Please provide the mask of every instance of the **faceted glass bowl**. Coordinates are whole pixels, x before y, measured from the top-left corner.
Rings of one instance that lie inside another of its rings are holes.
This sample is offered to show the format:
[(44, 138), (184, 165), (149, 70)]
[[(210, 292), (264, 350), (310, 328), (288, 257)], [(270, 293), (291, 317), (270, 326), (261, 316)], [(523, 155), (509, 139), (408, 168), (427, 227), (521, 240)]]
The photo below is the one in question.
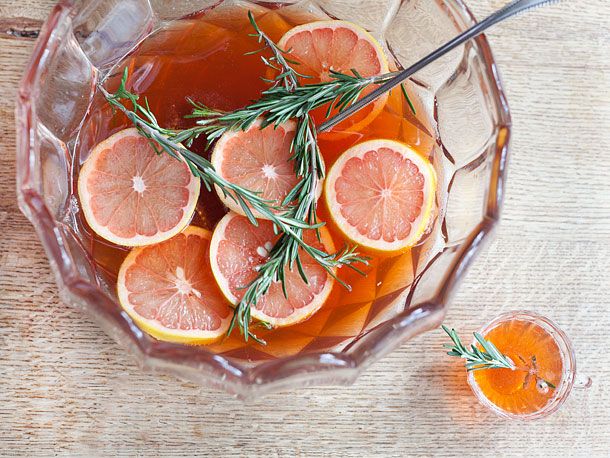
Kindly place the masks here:
[[(484, 36), (454, 51), (417, 74), (408, 84), (410, 93), (427, 108), (436, 142), (430, 157), (439, 174), (438, 215), (432, 232), (426, 239), (410, 271), (405, 273), (409, 286), (379, 294), (368, 305), (366, 318), (339, 335), (317, 337), (290, 356), (281, 357), (259, 351), (256, 357), (213, 353), (210, 349), (159, 342), (142, 332), (118, 306), (114, 290), (96, 270), (77, 224), (78, 202), (73, 193), (74, 173), (78, 168), (75, 157), (79, 129), (93, 99), (97, 84), (113, 72), (113, 67), (145, 37), (170, 21), (207, 8), (230, 8), (235, 2), (255, 7), (242, 0), (61, 0), (53, 10), (42, 31), (20, 87), (17, 108), (17, 188), (20, 207), (33, 224), (45, 248), (63, 301), (93, 316), (106, 331), (145, 368), (167, 372), (244, 397), (308, 385), (352, 383), (362, 370), (412, 337), (440, 325), (450, 299), (469, 266), (498, 221), (503, 194), (511, 119), (488, 43)], [(475, 22), (462, 0), (296, 0), (263, 3), (255, 8), (282, 6), (289, 8), (304, 7), (317, 15), (353, 21), (368, 29), (401, 64), (406, 67)]]

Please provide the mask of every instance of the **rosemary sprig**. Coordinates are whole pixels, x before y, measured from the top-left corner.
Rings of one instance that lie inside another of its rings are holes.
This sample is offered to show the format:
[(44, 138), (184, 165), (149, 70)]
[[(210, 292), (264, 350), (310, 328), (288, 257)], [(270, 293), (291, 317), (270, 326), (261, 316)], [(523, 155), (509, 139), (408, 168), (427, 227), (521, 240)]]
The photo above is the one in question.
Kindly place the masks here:
[[(295, 262), (302, 278), (307, 282), (307, 278), (302, 266), (298, 252), (298, 248), (293, 239), (284, 234), (279, 239), (270, 252), (268, 260), (258, 268), (258, 276), (247, 288), (242, 298), (235, 308), (234, 315), (227, 334), (230, 335), (237, 324), (245, 339), (248, 340), (248, 336), (260, 343), (265, 343), (250, 331), (251, 315), (251, 308), (256, 305), (259, 299), (266, 294), (274, 282), (282, 282), (284, 295), (287, 295), (285, 277), (287, 265), (291, 269)], [(339, 266), (347, 266), (363, 274), (353, 263), (367, 263), (367, 259), (355, 252), (355, 247), (351, 248), (345, 248), (342, 252), (332, 255), (315, 248), (316, 254), (314, 258), (326, 271), (344, 286), (348, 288), (350, 287), (337, 277), (334, 271)], [(311, 251), (305, 250), (310, 255)]]
[(270, 83), (274, 86), (282, 85), (287, 91), (292, 92), (299, 86), (298, 78), (308, 78), (308, 76), (302, 74), (293, 69), (291, 65), (298, 65), (298, 62), (286, 58), (286, 51), (282, 49), (265, 33), (260, 28), (257, 23), (252, 12), (250, 10), (247, 15), (255, 33), (248, 35), (257, 39), (260, 44), (265, 44), (262, 48), (246, 54), (247, 55), (258, 54), (269, 49), (273, 55), (269, 58), (262, 56), (261, 58), (266, 65), (280, 73), (274, 80), (264, 79), (266, 82)]
[(527, 372), (523, 386), (524, 390), (533, 375), (538, 385), (546, 389), (546, 387), (553, 389), (557, 388), (554, 384), (538, 376), (538, 369), (536, 357), (535, 355), (531, 357), (531, 365), (529, 365), (525, 359), (520, 356), (519, 357), (524, 366), (517, 366), (505, 355), (501, 353), (493, 343), (486, 339), (480, 333), (474, 333), (475, 340), (481, 345), (482, 349), (480, 349), (475, 345), (471, 345), (471, 350), (463, 345), (454, 328), (450, 330), (446, 326), (442, 325), (442, 329), (446, 332), (453, 341), (454, 345), (444, 344), (444, 347), (450, 350), (447, 354), (453, 356), (464, 358), (466, 361), (465, 366), (469, 372), (473, 371), (498, 368), (503, 368)]
[[(324, 163), (318, 145), (316, 127), (308, 111), (293, 117), (269, 120), (270, 115), (266, 110), (260, 111), (252, 110), (258, 115), (252, 118), (251, 106), (220, 118), (215, 121), (225, 122), (232, 126), (247, 126), (260, 116), (264, 116), (264, 125), (279, 124), (293, 118), (297, 119), (296, 133), (291, 145), (296, 175), (300, 178), (299, 182), (284, 199), (283, 206), (287, 206), (294, 201), (297, 205), (289, 206), (287, 214), (314, 227), (319, 227), (316, 215), (317, 203), (317, 190), (320, 180), (325, 177)], [(266, 262), (258, 267), (258, 275), (248, 286), (241, 300), (237, 305), (228, 333), (230, 334), (237, 324), (246, 339), (253, 334), (249, 330), (251, 318), (251, 307), (256, 305), (259, 298), (265, 295), (274, 282), (281, 282), (284, 294), (287, 298), (285, 277), (287, 268), (292, 270), (295, 265), (304, 283), (308, 282), (299, 251), (300, 247), (295, 238), (283, 234), (274, 245)], [(249, 17), (259, 42), (266, 46), (256, 52), (269, 49), (273, 56), (269, 58), (262, 57), (264, 63), (280, 73), (274, 80), (268, 80), (272, 85), (272, 89), (282, 88), (288, 94), (298, 90), (300, 74), (291, 66), (297, 64), (285, 58), (285, 51), (279, 48), (257, 25), (253, 15), (249, 12)], [(346, 266), (363, 273), (352, 264), (359, 262), (366, 265), (368, 258), (359, 256), (354, 247), (347, 247), (341, 252), (331, 255), (319, 249), (309, 246), (303, 250), (319, 263), (325, 270), (345, 287), (350, 288), (336, 276), (335, 271), (337, 267)], [(295, 229), (301, 239), (303, 236), (303, 229)], [(233, 118), (227, 121), (227, 116)]]
[(454, 329), (449, 330), (444, 324), (442, 328), (449, 336), (455, 345), (444, 344), (444, 347), (450, 350), (447, 354), (453, 356), (464, 358), (466, 361), (465, 365), (468, 371), (473, 371), (485, 369), (500, 368), (515, 369), (514, 364), (496, 348), (494, 344), (487, 340), (480, 333), (474, 333), (475, 338), (482, 348), (482, 350), (475, 345), (471, 345), (471, 350), (463, 345), (457, 333)]
[[(218, 138), (229, 130), (247, 129), (258, 119), (264, 119), (262, 128), (272, 124), (277, 126), (291, 119), (301, 119), (317, 108), (328, 105), (327, 116), (334, 110), (342, 110), (354, 103), (362, 96), (364, 90), (371, 85), (382, 84), (393, 78), (398, 72), (394, 72), (372, 77), (363, 77), (354, 68), (351, 75), (330, 70), (331, 81), (312, 84), (299, 85), (299, 78), (306, 79), (312, 77), (302, 74), (293, 68), (299, 63), (290, 59), (285, 56), (290, 51), (281, 49), (260, 29), (253, 15), (250, 11), (248, 14), (250, 22), (255, 31), (251, 36), (256, 37), (263, 47), (248, 54), (260, 53), (265, 50), (270, 50), (273, 54), (269, 58), (262, 56), (265, 65), (280, 73), (274, 80), (262, 78), (271, 84), (270, 88), (263, 92), (261, 98), (244, 108), (228, 113), (216, 110), (201, 104), (191, 101), (194, 106), (192, 114), (186, 117), (198, 119), (197, 126), (184, 132), (185, 137), (181, 139), (188, 142), (202, 134), (206, 136), (209, 142)], [(412, 112), (416, 115), (416, 109), (403, 84), (401, 90)]]
[[(206, 135), (211, 142), (229, 130), (246, 129), (252, 125), (257, 119), (264, 118), (263, 127), (270, 125), (279, 125), (291, 119), (300, 118), (320, 107), (328, 105), (327, 116), (334, 110), (342, 110), (354, 103), (361, 97), (364, 90), (372, 84), (380, 84), (391, 79), (395, 72), (373, 77), (361, 77), (356, 70), (352, 70), (353, 75), (331, 71), (331, 81), (313, 84), (300, 85), (293, 89), (282, 85), (275, 85), (263, 92), (261, 98), (244, 108), (228, 113), (218, 111), (201, 104), (194, 104), (194, 110), (189, 117), (198, 119), (197, 126), (191, 129), (191, 135)], [(411, 110), (415, 113), (415, 108), (403, 86), (403, 93), (407, 98)], [(284, 72), (280, 76), (285, 76)]]
[[(253, 225), (258, 225), (252, 209), (256, 210), (272, 221), (282, 232), (293, 234), (295, 229), (305, 229), (311, 227), (302, 221), (283, 214), (278, 214), (272, 210), (278, 210), (272, 203), (262, 198), (259, 194), (227, 181), (217, 173), (210, 162), (182, 145), (181, 140), (184, 136), (183, 131), (176, 131), (161, 127), (150, 109), (146, 98), (144, 106), (139, 103), (139, 96), (126, 90), (129, 69), (125, 68), (121, 82), (115, 93), (111, 94), (103, 86), (98, 87), (106, 99), (113, 107), (124, 113), (137, 129), (141, 135), (148, 139), (158, 154), (165, 153), (176, 159), (185, 161), (193, 175), (201, 179), (207, 189), (211, 191), (214, 185), (218, 186), (226, 196), (238, 203)], [(123, 102), (125, 100), (131, 102), (133, 108), (129, 110)]]

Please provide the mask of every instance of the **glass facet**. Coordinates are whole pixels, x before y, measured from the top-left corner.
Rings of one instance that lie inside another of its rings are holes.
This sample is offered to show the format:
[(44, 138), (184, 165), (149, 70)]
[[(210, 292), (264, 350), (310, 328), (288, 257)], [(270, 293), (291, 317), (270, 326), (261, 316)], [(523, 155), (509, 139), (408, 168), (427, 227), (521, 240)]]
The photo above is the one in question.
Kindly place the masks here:
[(53, 10), (42, 31), (34, 54), (21, 84), (17, 107), (18, 157), (17, 183), (20, 208), (33, 223), (48, 255), (63, 301), (92, 315), (123, 348), (132, 353), (145, 368), (172, 373), (183, 378), (222, 388), (242, 397), (309, 385), (351, 383), (365, 367), (411, 338), (440, 325), (450, 299), (468, 267), (497, 222), (501, 205), (510, 132), (510, 116), (486, 37), (480, 37), (423, 70), (408, 82), (408, 90), (430, 111), (430, 133), (437, 138), (431, 157), (439, 176), (436, 221), (418, 257), (412, 260), (413, 268), (404, 272), (404, 281), (375, 291), (374, 299), (345, 320), (345, 326), (317, 338), (287, 356), (264, 353), (248, 357), (214, 353), (208, 349), (159, 342), (142, 332), (118, 306), (114, 288), (94, 266), (78, 226), (79, 206), (74, 196), (76, 149), (80, 124), (95, 96), (96, 85), (114, 71), (113, 66), (147, 36), (171, 20), (209, 8), (224, 8), (229, 15), (236, 2), (257, 10), (281, 5), (287, 8), (305, 8), (320, 16), (349, 20), (366, 27), (405, 68), (475, 21), (461, 0), (315, 0), (268, 2), (256, 5), (240, 0), (149, 1), (145, 0), (61, 0)]

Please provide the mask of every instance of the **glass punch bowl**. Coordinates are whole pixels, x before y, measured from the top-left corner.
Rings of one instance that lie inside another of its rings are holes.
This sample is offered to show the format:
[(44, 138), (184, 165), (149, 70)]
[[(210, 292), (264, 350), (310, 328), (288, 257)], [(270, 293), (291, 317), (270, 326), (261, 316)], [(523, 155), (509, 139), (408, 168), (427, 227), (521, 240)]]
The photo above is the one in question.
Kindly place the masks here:
[[(19, 90), (17, 109), (18, 154), (17, 189), (20, 207), (34, 226), (48, 256), (63, 302), (93, 316), (108, 333), (145, 368), (165, 372), (244, 397), (308, 385), (351, 383), (370, 364), (418, 334), (439, 326), (452, 296), (474, 258), (496, 225), (501, 207), (510, 132), (510, 115), (486, 37), (481, 37), (432, 64), (409, 81), (409, 90), (430, 113), (431, 128), (436, 138), (431, 157), (439, 175), (438, 214), (432, 233), (427, 237), (404, 283), (409, 285), (379, 294), (367, 305), (365, 318), (310, 340), (287, 355), (264, 351), (215, 353), (207, 347), (191, 347), (160, 342), (143, 333), (119, 307), (113, 286), (96, 270), (77, 224), (78, 202), (73, 194), (74, 172), (78, 167), (74, 160), (79, 128), (96, 93), (96, 85), (112, 72), (115, 65), (146, 36), (174, 19), (208, 8), (228, 8), (237, 0), (61, 0), (54, 8), (43, 29)], [(296, 0), (264, 3), (306, 7), (316, 14), (355, 22), (370, 30), (402, 66), (408, 66), (476, 21), (461, 0)]]

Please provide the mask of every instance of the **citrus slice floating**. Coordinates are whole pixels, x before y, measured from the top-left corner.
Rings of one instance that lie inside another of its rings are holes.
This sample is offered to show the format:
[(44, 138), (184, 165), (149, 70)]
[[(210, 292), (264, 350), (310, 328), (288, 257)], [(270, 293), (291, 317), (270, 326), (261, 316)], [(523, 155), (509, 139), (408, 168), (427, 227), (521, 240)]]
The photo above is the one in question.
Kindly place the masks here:
[(232, 316), (232, 310), (217, 285), (211, 270), (209, 253), (211, 232), (191, 225), (185, 231), (162, 243), (133, 249), (122, 264), (118, 274), (117, 287), (120, 304), (141, 329), (159, 340), (192, 345), (202, 345), (214, 342), (227, 333)]
[[(261, 198), (271, 201), (273, 205), (280, 206), (287, 195), (299, 181), (294, 170), (294, 162), (290, 160), (292, 155), (291, 145), (295, 135), (296, 123), (291, 121), (276, 127), (271, 125), (261, 130), (261, 122), (257, 121), (246, 130), (229, 131), (222, 136), (216, 144), (211, 158), (211, 162), (218, 173), (229, 182), (255, 192), (259, 192)], [(216, 187), (219, 197), (227, 207), (239, 214), (245, 214), (240, 205)], [(265, 218), (258, 211), (252, 211), (257, 218)]]
[[(355, 71), (364, 78), (389, 73), (388, 61), (382, 48), (375, 38), (365, 30), (355, 24), (345, 21), (335, 20), (312, 22), (295, 27), (286, 33), (279, 42), (279, 47), (287, 52), (290, 59), (299, 63), (294, 67), (299, 73), (312, 77), (302, 79), (301, 84), (309, 84), (332, 81), (331, 70), (350, 75)], [(389, 96), (385, 94), (338, 125), (334, 130), (353, 130), (358, 131), (367, 126), (382, 110)], [(327, 107), (320, 107), (312, 113), (317, 124), (323, 122), (326, 118)], [(363, 91), (363, 95), (372, 91), (375, 87), (371, 86)]]
[(371, 140), (357, 145), (346, 151), (337, 161), (329, 171), (325, 185), (325, 196), (331, 217), (345, 236), (360, 246), (382, 252), (397, 252), (406, 250), (416, 244), (422, 236), (430, 223), (433, 208), (437, 182), (435, 170), (430, 163), (407, 145), (391, 140)]
[(147, 139), (139, 135), (137, 129), (131, 128), (120, 131), (96, 145), (82, 167), (78, 179), (78, 193), (85, 218), (92, 230), (105, 239), (116, 244), (126, 246), (140, 246), (162, 242), (174, 236), (187, 226), (194, 212), (200, 190), (200, 180), (192, 175), (187, 165), (167, 155), (158, 155)]
[[(246, 217), (230, 212), (218, 224), (213, 234), (210, 251), (212, 271), (221, 290), (231, 303), (238, 304), (245, 292), (247, 287), (257, 276), (256, 268), (265, 262), (278, 237), (274, 232), (273, 224), (269, 221), (259, 221), (258, 227), (252, 225)], [(292, 271), (287, 270), (285, 282), (288, 297), (284, 296), (281, 283), (273, 283), (267, 293), (258, 300), (251, 310), (252, 318), (269, 323), (274, 327), (285, 327), (304, 321), (320, 309), (331, 292), (334, 279), (313, 259), (301, 250), (301, 257), (304, 271), (308, 279), (308, 284), (303, 281), (295, 265)], [(334, 252), (334, 246), (329, 233), (325, 228), (320, 228), (321, 242), (317, 240), (314, 230), (305, 233), (304, 240), (309, 244), (330, 253)]]

